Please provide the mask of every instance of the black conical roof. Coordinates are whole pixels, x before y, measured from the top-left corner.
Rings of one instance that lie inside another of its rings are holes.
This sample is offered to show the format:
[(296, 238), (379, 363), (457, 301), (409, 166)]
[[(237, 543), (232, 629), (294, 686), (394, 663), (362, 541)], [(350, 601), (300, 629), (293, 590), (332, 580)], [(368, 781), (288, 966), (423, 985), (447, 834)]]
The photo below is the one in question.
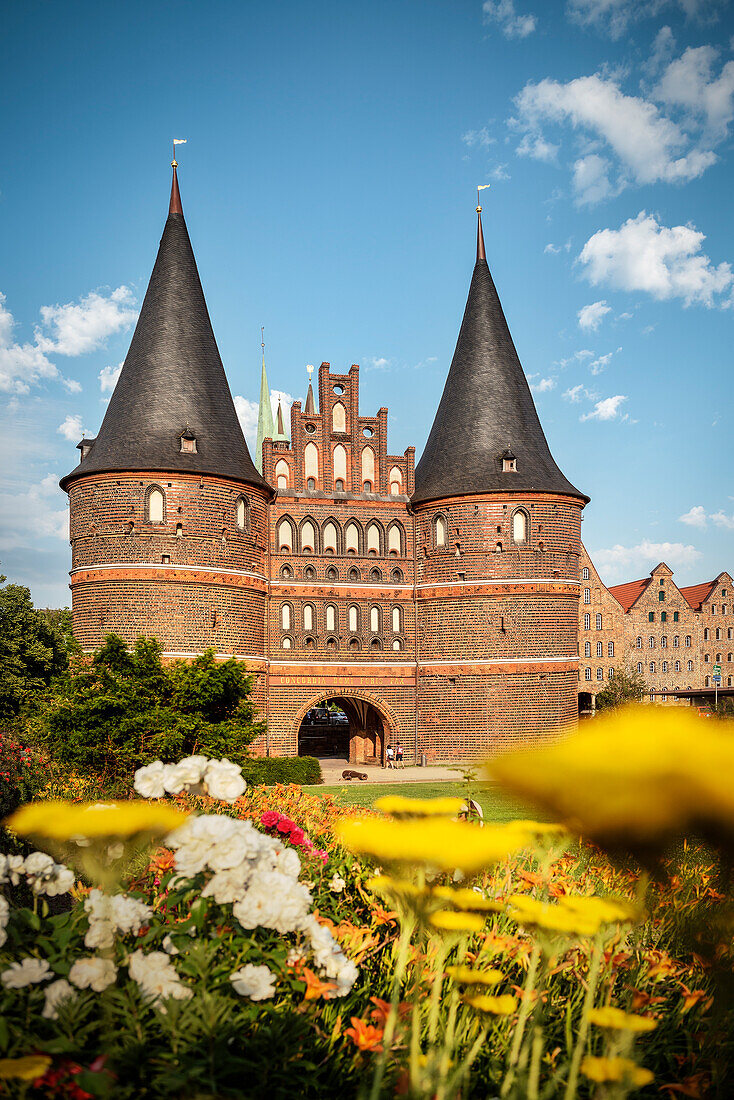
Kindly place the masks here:
[[(478, 231), (477, 257), (461, 329), (439, 407), (424, 451), (415, 471), (415, 491), (410, 500), (415, 503), (477, 493), (530, 491), (559, 493), (589, 500), (564, 477), (551, 454), (484, 255), (480, 220)], [(517, 458), (517, 472), (502, 472), (502, 454), (508, 449)]]
[[(213, 332), (181, 206), (175, 169), (170, 210), (145, 298), (125, 362), (93, 445), (80, 464), (60, 481), (63, 489), (76, 478), (90, 473), (138, 470), (181, 472), (215, 475), (269, 488), (253, 464), (239, 422)], [(188, 429), (196, 438), (196, 453), (181, 453), (181, 435)]]

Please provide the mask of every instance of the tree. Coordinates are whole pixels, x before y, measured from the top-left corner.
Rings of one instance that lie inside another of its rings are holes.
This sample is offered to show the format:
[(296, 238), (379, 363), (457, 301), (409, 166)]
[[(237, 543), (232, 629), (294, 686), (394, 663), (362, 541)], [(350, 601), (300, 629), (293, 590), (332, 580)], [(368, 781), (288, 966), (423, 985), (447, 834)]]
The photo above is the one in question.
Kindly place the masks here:
[(54, 677), (64, 670), (68, 663), (66, 644), (60, 632), (47, 618), (44, 612), (34, 608), (28, 588), (12, 584), (1, 586), (6, 578), (0, 575), (0, 721), (12, 722), (22, 713), (32, 709)]
[(649, 689), (642, 675), (633, 669), (622, 666), (614, 671), (614, 675), (610, 678), (604, 688), (596, 696), (596, 710), (612, 709), (635, 701), (639, 701), (648, 693)]
[(250, 694), (254, 680), (242, 664), (232, 658), (218, 664), (211, 649), (190, 662), (162, 663), (160, 643), (156, 639), (140, 637), (131, 650), (121, 638), (109, 634), (103, 646), (91, 656), (81, 656), (71, 662), (69, 673), (49, 694), (46, 707), (34, 725), (35, 740), (45, 745), (58, 762), (78, 771), (91, 771), (107, 780), (129, 779), (136, 768), (157, 758), (169, 762), (194, 754), (242, 760), (252, 739), (265, 728), (256, 720)]

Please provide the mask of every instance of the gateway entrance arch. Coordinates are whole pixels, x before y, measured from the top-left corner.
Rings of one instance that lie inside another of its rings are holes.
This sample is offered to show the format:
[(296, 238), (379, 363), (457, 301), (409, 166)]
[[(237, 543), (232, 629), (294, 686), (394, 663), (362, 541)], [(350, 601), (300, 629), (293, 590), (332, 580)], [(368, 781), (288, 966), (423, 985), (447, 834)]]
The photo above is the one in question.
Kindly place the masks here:
[(358, 693), (335, 689), (316, 696), (299, 713), (294, 724), (298, 747), (298, 754), (345, 759), (354, 764), (383, 763), (386, 746), (395, 742), (395, 720), (383, 703), (366, 693)]

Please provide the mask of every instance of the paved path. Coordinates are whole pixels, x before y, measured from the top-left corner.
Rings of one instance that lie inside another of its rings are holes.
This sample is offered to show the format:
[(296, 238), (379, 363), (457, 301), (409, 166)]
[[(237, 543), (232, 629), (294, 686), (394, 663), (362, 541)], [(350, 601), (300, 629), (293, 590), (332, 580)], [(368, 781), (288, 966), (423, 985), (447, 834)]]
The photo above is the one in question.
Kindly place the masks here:
[(341, 785), (345, 782), (342, 778), (342, 771), (348, 768), (367, 775), (369, 783), (404, 783), (408, 782), (423, 783), (443, 781), (461, 781), (462, 777), (461, 772), (449, 766), (430, 765), (425, 767), (411, 766), (390, 769), (375, 765), (350, 765), (346, 759), (330, 758), (322, 758), (320, 761), (324, 785)]

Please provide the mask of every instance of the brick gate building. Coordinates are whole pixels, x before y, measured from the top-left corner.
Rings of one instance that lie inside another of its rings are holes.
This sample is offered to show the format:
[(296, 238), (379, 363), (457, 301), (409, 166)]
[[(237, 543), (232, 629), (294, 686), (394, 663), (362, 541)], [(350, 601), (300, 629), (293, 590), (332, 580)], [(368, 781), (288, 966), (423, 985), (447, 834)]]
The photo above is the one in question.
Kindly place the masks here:
[(263, 442), (257, 470), (242, 434), (210, 322), (183, 214), (174, 164), (170, 207), (157, 258), (128, 354), (97, 437), (80, 441), (80, 464), (60, 482), (70, 497), (74, 632), (88, 650), (114, 632), (131, 642), (140, 634), (157, 636), (169, 658), (192, 656), (211, 646), (221, 659), (235, 654), (256, 676), (255, 698), (269, 725), (259, 752), (296, 754), (302, 718), (318, 701), (336, 699), (349, 719), (349, 759), (381, 759), (387, 741), (402, 742), (408, 760), (482, 757), (522, 741), (551, 737), (576, 719), (579, 669), (578, 634), (581, 512), (588, 499), (563, 476), (551, 455), (487, 265), (479, 207), (476, 262), (457, 345), (428, 443), (416, 468), (412, 446), (401, 455), (389, 454), (386, 407), (369, 416), (359, 408), (359, 367), (335, 374), (325, 362), (318, 371), (318, 408), (310, 384), (305, 405), (292, 405), (289, 440), (282, 426)]

